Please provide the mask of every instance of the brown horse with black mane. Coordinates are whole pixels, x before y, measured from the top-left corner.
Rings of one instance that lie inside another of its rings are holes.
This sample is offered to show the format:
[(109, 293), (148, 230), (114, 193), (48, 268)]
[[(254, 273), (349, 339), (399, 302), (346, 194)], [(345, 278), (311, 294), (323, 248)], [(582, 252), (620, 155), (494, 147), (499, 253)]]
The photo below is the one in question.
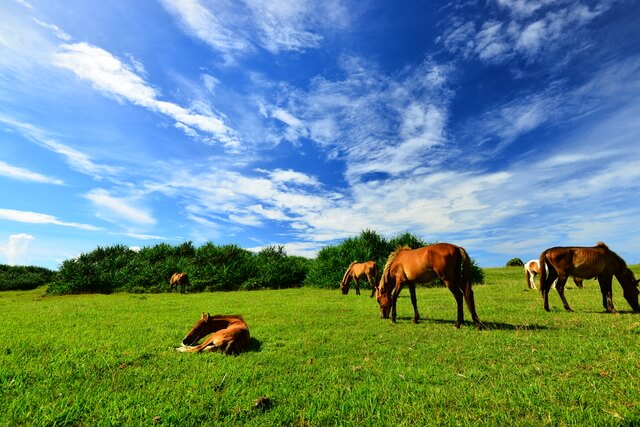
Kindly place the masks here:
[(356, 294), (360, 296), (359, 280), (367, 280), (370, 285), (372, 290), (371, 297), (374, 296), (376, 289), (376, 284), (379, 270), (375, 261), (369, 261), (361, 263), (355, 261), (350, 264), (345, 273), (341, 282), (340, 289), (344, 295), (348, 294), (350, 281), (353, 280), (355, 284)]
[(381, 311), (381, 317), (388, 318), (390, 309), (392, 321), (396, 322), (396, 305), (399, 293), (405, 283), (409, 286), (411, 298), (414, 310), (414, 323), (418, 322), (420, 318), (417, 307), (415, 283), (429, 283), (439, 278), (452, 293), (457, 303), (457, 319), (454, 327), (459, 328), (464, 321), (463, 302), (464, 298), (473, 320), (477, 329), (485, 328), (475, 311), (475, 302), (470, 280), (471, 262), (467, 252), (461, 247), (447, 243), (439, 243), (412, 250), (407, 247), (398, 248), (390, 254), (384, 268), (378, 289), (377, 297)]
[(556, 287), (564, 306), (567, 311), (574, 311), (569, 305), (564, 294), (564, 287), (569, 275), (579, 278), (586, 279), (597, 277), (602, 295), (602, 303), (605, 310), (612, 313), (616, 312), (612, 300), (612, 279), (614, 275), (623, 288), (623, 295), (635, 312), (640, 312), (638, 284), (640, 280), (636, 280), (633, 273), (627, 266), (624, 260), (614, 252), (609, 249), (605, 243), (599, 242), (593, 247), (554, 247), (546, 250), (541, 253), (539, 262), (541, 267), (547, 266), (540, 269), (540, 288), (544, 303), (544, 310), (549, 311), (548, 295), (552, 283), (557, 279)]
[[(227, 354), (237, 354), (247, 349), (250, 341), (250, 335), (248, 327), (242, 316), (236, 315), (216, 315), (212, 316), (203, 312), (201, 318), (195, 324), (189, 333), (183, 338), (181, 347), (175, 349), (182, 352), (223, 351)], [(199, 345), (194, 345), (201, 339), (210, 334), (212, 334)]]

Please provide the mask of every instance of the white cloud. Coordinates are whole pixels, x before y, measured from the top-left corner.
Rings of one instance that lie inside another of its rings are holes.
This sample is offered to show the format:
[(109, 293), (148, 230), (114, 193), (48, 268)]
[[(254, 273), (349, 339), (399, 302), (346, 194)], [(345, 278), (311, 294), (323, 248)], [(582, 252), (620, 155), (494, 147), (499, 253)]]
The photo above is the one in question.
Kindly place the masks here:
[(47, 23), (34, 18), (34, 22), (35, 22), (43, 28), (47, 29), (52, 31), (57, 38), (64, 41), (68, 41), (72, 39), (72, 37), (65, 32), (56, 25), (54, 24)]
[(226, 125), (222, 116), (214, 113), (206, 114), (198, 114), (172, 102), (160, 100), (158, 91), (133, 71), (131, 67), (125, 64), (108, 52), (98, 47), (92, 46), (86, 43), (63, 44), (54, 56), (54, 64), (71, 71), (79, 77), (92, 83), (96, 89), (120, 101), (126, 100), (134, 104), (165, 115), (170, 117), (183, 126), (194, 128), (206, 133), (216, 141), (232, 149), (236, 149), (240, 143), (234, 130)]
[(228, 55), (227, 59), (231, 61), (232, 55), (241, 52), (246, 52), (253, 48), (247, 36), (242, 28), (244, 19), (241, 15), (234, 15), (231, 2), (221, 1), (216, 2), (210, 6), (199, 0), (162, 0), (164, 7), (178, 19), (181, 26), (187, 33), (203, 41), (215, 50)]
[(7, 209), (0, 209), (0, 220), (6, 220), (24, 223), (39, 224), (50, 224), (76, 228), (86, 230), (94, 231), (101, 230), (101, 228), (86, 224), (62, 221), (51, 215), (36, 212)]
[(0, 160), (0, 175), (8, 177), (17, 180), (41, 183), (59, 185), (64, 185), (63, 181), (59, 179), (47, 177), (47, 176), (21, 168), (10, 165)]
[(34, 240), (34, 236), (24, 233), (10, 235), (6, 246), (0, 245), (0, 254), (4, 254), (9, 265), (29, 265), (29, 245), (30, 241)]
[[(332, 81), (319, 76), (312, 80), (308, 90), (302, 90), (279, 84), (277, 92), (265, 94), (261, 100), (264, 111), (279, 112), (278, 120), (289, 125), (277, 138), (285, 139), (292, 137), (291, 128), (300, 137), (308, 138), (328, 151), (328, 158), (342, 157), (346, 162), (348, 181), (357, 181), (370, 174), (378, 173), (396, 175), (427, 167), (440, 159), (429, 155), (435, 148), (442, 148), (446, 140), (447, 107), (451, 94), (447, 88), (449, 67), (427, 60), (416, 68), (403, 70), (391, 75), (380, 72), (375, 65), (356, 57), (343, 57), (341, 61), (344, 72), (342, 79)], [(265, 87), (265, 83), (260, 79), (255, 86)]]
[(97, 210), (97, 216), (108, 221), (118, 224), (122, 222), (138, 226), (150, 226), (155, 225), (156, 221), (151, 214), (144, 209), (136, 205), (136, 201), (130, 198), (121, 198), (113, 196), (106, 189), (94, 189), (84, 196), (93, 203)]
[(267, 2), (252, 0), (237, 1), (215, 0), (162, 0), (164, 7), (177, 18), (180, 25), (186, 33), (203, 41), (217, 52), (221, 53), (227, 64), (236, 64), (236, 56), (241, 56), (253, 51), (259, 46), (275, 54), (281, 51), (302, 51), (306, 49), (319, 47), (323, 39), (323, 33), (327, 31), (333, 32), (346, 28), (349, 21), (349, 10), (338, 0), (329, 0), (322, 3), (308, 0), (275, 0)]
[(29, 140), (58, 154), (64, 157), (66, 161), (72, 169), (99, 179), (105, 176), (115, 176), (122, 170), (119, 168), (97, 163), (92, 160), (90, 156), (64, 144), (61, 143), (47, 135), (45, 131), (31, 124), (0, 114), (0, 122), (12, 127)]
[(549, 0), (537, 1), (509, 0), (499, 0), (495, 3), (489, 3), (487, 7), (492, 8), (497, 7), (492, 16), (499, 16), (501, 11), (505, 9), (511, 13), (502, 20), (494, 18), (486, 22), (462, 21), (457, 16), (452, 18), (452, 24), (438, 40), (451, 52), (461, 52), (465, 57), (475, 53), (480, 60), (492, 63), (503, 63), (510, 60), (515, 55), (521, 55), (530, 60), (534, 60), (544, 52), (553, 52), (565, 45), (581, 41), (580, 29), (608, 10), (614, 1), (605, 1), (591, 8), (579, 1), (574, 2)]

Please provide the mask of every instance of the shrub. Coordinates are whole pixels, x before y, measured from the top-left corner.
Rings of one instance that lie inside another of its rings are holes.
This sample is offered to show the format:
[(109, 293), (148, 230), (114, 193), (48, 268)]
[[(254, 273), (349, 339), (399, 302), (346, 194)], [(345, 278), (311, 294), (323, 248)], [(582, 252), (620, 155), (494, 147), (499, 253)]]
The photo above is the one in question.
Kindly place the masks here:
[(5, 290), (32, 290), (49, 282), (55, 277), (56, 272), (42, 267), (32, 266), (18, 266), (0, 265), (0, 291)]
[(511, 266), (523, 267), (524, 265), (523, 261), (519, 258), (511, 258), (506, 264), (506, 266), (510, 267)]
[[(327, 246), (320, 250), (316, 259), (311, 261), (304, 285), (322, 288), (338, 288), (344, 274), (349, 265), (353, 261), (361, 262), (371, 260), (376, 261), (381, 274), (389, 254), (399, 247), (406, 246), (414, 249), (431, 244), (412, 234), (407, 232), (386, 240), (373, 231), (363, 230), (359, 236), (348, 238), (336, 246)], [(484, 283), (484, 272), (471, 257), (472, 268), (471, 275), (471, 283)], [(433, 285), (442, 285), (438, 279)]]

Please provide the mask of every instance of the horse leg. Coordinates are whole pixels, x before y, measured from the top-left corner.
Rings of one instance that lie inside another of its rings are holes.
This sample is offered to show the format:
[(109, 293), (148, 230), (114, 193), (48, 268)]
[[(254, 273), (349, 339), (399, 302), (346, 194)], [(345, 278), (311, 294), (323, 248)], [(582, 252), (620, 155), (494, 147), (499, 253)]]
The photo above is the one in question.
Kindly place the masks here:
[(556, 289), (562, 301), (564, 307), (566, 311), (572, 312), (574, 311), (570, 306), (564, 294), (564, 290), (566, 282), (568, 277), (566, 276), (562, 276), (564, 277), (559, 276), (557, 280), (556, 287)]
[(605, 310), (610, 313), (616, 313), (612, 300), (612, 276), (604, 274), (606, 275), (598, 276), (598, 280), (600, 287), (602, 295), (602, 303)]
[(414, 310), (414, 316), (413, 323), (416, 324), (420, 321), (420, 317), (417, 306), (416, 290), (415, 285), (414, 283), (410, 283), (409, 286), (411, 300)]
[(368, 276), (367, 279), (371, 287), (371, 294), (370, 298), (372, 298), (374, 295), (376, 291), (376, 289), (375, 280), (370, 276)]
[(397, 312), (396, 311), (396, 305), (398, 297), (402, 287), (402, 285), (400, 281), (396, 281), (396, 285), (392, 293), (392, 323), (396, 323)]
[(443, 281), (447, 287), (451, 292), (456, 300), (457, 306), (457, 319), (455, 325), (455, 329), (459, 329), (464, 320), (463, 303), (463, 299), (464, 297), (462, 288), (452, 286), (451, 284), (443, 280)]
[(582, 289), (583, 287), (583, 279), (574, 276), (573, 279), (574, 283), (578, 288)]
[(484, 324), (480, 321), (479, 317), (476, 312), (474, 294), (470, 283), (464, 293), (466, 303), (471, 315), (477, 330), (481, 330), (486, 328)]
[(359, 295), (360, 295), (360, 291), (358, 279), (356, 278), (353, 279), (353, 280), (355, 284), (356, 294)]
[(549, 268), (543, 282), (541, 273), (541, 282), (540, 284), (542, 297), (544, 302), (544, 309), (548, 312), (550, 311), (548, 297), (552, 282), (553, 284), (557, 278), (557, 273), (554, 268)]
[(536, 289), (535, 280), (535, 274), (534, 274), (528, 270), (525, 270), (525, 275), (527, 282), (528, 288), (531, 289)]

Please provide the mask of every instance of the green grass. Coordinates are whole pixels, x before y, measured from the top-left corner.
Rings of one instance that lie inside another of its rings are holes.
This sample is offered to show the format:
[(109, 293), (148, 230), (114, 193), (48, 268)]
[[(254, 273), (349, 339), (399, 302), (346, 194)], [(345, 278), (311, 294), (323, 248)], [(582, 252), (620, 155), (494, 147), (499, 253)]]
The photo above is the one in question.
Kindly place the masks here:
[[(544, 312), (538, 291), (527, 291), (521, 268), (485, 269), (487, 285), (474, 287), (478, 314), (490, 330), (476, 332), (465, 308), (466, 325), (455, 331), (455, 301), (445, 288), (418, 289), (418, 303), (423, 320), (417, 325), (411, 324), (412, 310), (406, 289), (398, 301), (398, 324), (379, 318), (377, 303), (366, 294), (342, 296), (339, 291), (308, 288), (270, 291), (186, 294), (125, 294), (42, 297), (44, 290), (0, 292), (0, 425), (183, 425), (339, 425), (406, 426), (429, 425), (640, 425), (640, 315), (631, 314), (618, 283), (614, 283), (614, 302), (621, 315), (604, 314), (597, 282), (587, 281), (583, 290), (570, 286), (566, 294), (576, 313), (565, 312), (555, 291), (550, 298), (552, 313)], [(173, 350), (202, 312), (245, 315), (253, 336), (252, 350), (236, 357), (219, 354), (185, 354)], [(252, 404), (261, 395), (272, 399), (271, 409), (255, 410)]]

